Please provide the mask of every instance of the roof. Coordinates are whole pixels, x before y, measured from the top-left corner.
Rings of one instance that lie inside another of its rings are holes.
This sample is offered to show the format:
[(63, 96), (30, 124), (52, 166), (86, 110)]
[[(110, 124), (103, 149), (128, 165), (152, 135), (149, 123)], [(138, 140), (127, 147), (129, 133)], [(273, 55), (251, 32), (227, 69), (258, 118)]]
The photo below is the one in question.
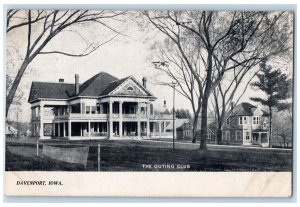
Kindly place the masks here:
[(108, 95), (123, 83), (127, 80), (131, 78), (139, 85), (144, 89), (149, 97), (153, 97), (153, 95), (137, 81), (131, 76), (121, 79), (119, 79), (109, 74), (104, 72), (100, 72), (80, 85), (79, 90), (79, 94), (75, 96), (75, 84), (69, 83), (62, 83), (40, 82), (32, 82), (29, 98), (27, 102), (31, 102), (40, 98), (59, 99), (67, 99), (72, 97), (83, 96), (94, 96), (96, 97), (101, 96)]
[[(258, 107), (246, 102), (242, 102), (244, 103), (241, 103), (234, 107), (233, 111), (231, 116), (253, 116), (253, 113)], [(269, 114), (263, 110), (262, 109), (263, 113), (263, 116), (267, 116)]]
[(29, 98), (28, 102), (29, 101), (30, 102), (38, 98), (43, 98), (62, 99), (66, 99), (70, 97), (75, 92), (75, 88), (74, 84), (64, 83), (60, 83), (40, 82), (32, 82)]
[[(176, 119), (175, 122), (175, 127), (176, 129), (182, 127), (183, 125), (183, 124), (191, 122), (190, 121), (190, 119)], [(166, 130), (173, 130), (173, 122), (168, 122), (167, 127), (166, 125)]]
[(79, 91), (79, 96), (96, 96), (105, 95), (107, 94), (106, 89), (111, 87), (111, 85), (114, 85), (113, 82), (118, 80), (117, 78), (109, 74), (104, 72), (100, 72), (91, 78), (86, 81), (80, 86)]

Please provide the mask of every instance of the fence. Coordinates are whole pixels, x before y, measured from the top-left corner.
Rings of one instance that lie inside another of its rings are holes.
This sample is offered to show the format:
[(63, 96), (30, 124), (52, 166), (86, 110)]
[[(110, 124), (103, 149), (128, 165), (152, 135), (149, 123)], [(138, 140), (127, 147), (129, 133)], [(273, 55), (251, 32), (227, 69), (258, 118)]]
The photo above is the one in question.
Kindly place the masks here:
[[(97, 166), (98, 164), (97, 170), (100, 171), (101, 169), (101, 146), (100, 144), (94, 145), (89, 145), (75, 144), (76, 147), (69, 147), (71, 146), (67, 144), (59, 143), (53, 143), (49, 144), (45, 143), (41, 143), (37, 140), (36, 147), (36, 155), (40, 157), (48, 157), (52, 159), (64, 162), (75, 164), (83, 165), (86, 170), (89, 152), (89, 148), (92, 146), (97, 146)], [(42, 156), (40, 156), (40, 154), (39, 149), (41, 145), (42, 147)], [(73, 146), (74, 146), (74, 144), (70, 144)]]

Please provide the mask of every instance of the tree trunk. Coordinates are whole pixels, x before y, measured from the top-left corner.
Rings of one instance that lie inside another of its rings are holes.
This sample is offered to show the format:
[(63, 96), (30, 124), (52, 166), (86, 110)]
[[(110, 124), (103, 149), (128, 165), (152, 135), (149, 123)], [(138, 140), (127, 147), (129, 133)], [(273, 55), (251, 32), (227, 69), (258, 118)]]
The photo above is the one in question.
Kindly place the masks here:
[(218, 127), (217, 132), (217, 138), (216, 136), (217, 140), (217, 144), (220, 145), (221, 144), (222, 136), (222, 132), (221, 128)]
[(20, 83), (22, 77), (27, 67), (30, 62), (26, 57), (20, 68), (15, 78), (7, 96), (6, 103), (6, 117), (8, 116), (8, 112), (10, 107), (13, 102), (13, 100), (15, 96), (17, 89)]
[(199, 123), (199, 110), (197, 110), (194, 117), (193, 126), (193, 134), (192, 143), (196, 143), (197, 139), (198, 121)]
[(208, 100), (209, 94), (205, 94), (203, 98), (201, 114), (201, 122), (200, 139), (200, 149), (202, 150), (206, 150), (207, 148), (206, 144), (207, 132), (207, 112)]
[(201, 126), (200, 135), (201, 139), (200, 144), (200, 150), (207, 150), (206, 142), (207, 134), (207, 118), (208, 100), (210, 95), (212, 84), (211, 76), (212, 70), (212, 52), (209, 48), (208, 55), (207, 74), (206, 81), (206, 85), (202, 101), (201, 116)]
[(269, 131), (269, 146), (271, 149), (272, 145), (272, 107), (269, 107), (270, 115), (269, 113), (269, 117), (270, 121), (269, 119), (270, 124)]

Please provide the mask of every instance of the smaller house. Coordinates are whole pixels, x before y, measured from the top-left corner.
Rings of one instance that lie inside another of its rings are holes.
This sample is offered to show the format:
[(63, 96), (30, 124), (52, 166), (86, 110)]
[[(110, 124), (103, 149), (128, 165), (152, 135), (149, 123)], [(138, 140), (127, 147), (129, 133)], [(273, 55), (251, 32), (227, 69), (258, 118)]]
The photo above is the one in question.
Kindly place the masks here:
[(253, 105), (245, 102), (238, 105), (231, 110), (229, 117), (225, 121), (222, 132), (222, 144), (239, 145), (253, 145), (265, 147), (269, 147), (269, 126), (268, 113), (264, 111), (258, 107)]
[(192, 135), (193, 123), (191, 119), (177, 119), (181, 121), (180, 122), (177, 126), (179, 126), (176, 128), (177, 138), (179, 140), (192, 140)]

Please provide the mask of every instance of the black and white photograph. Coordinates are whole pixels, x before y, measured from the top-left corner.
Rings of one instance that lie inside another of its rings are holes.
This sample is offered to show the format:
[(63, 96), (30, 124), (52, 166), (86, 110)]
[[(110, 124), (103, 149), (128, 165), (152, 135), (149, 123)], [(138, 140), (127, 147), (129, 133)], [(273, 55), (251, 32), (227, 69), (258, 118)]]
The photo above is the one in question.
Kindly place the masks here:
[[(5, 172), (28, 172), (83, 173), (130, 173), (189, 172), (197, 173), (236, 172), (251, 173), (281, 172), (293, 174), (293, 148), (294, 34), (294, 11), (234, 10), (131, 10), (87, 9), (71, 10), (34, 9), (8, 9), (5, 14), (6, 58), (5, 155)], [(63, 181), (24, 180), (20, 179), (10, 185), (16, 186), (37, 185), (57, 186), (66, 185)]]

